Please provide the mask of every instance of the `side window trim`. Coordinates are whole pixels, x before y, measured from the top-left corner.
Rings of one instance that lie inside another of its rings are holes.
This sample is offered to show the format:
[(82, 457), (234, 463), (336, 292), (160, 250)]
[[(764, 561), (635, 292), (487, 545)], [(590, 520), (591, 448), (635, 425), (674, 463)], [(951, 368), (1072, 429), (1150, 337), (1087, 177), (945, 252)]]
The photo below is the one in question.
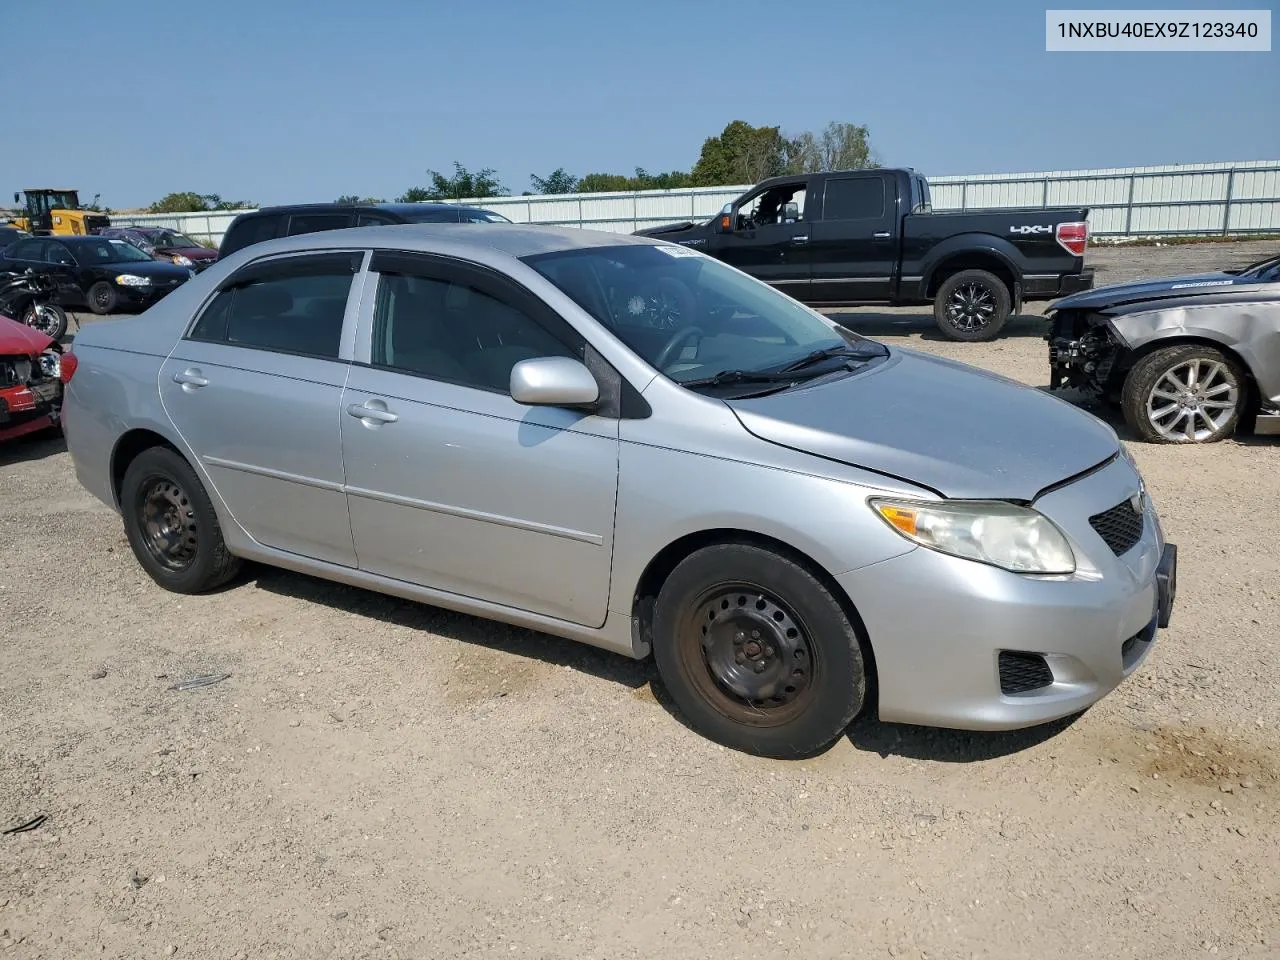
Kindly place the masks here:
[[(204, 299), (183, 332), (181, 341), (213, 344), (233, 349), (251, 350), (347, 364), (353, 361), (355, 341), (365, 286), (369, 273), (368, 269), (371, 252), (366, 249), (347, 248), (335, 249), (292, 251), (257, 257), (242, 266), (216, 286)], [(289, 261), (309, 261), (312, 265), (327, 260), (349, 259), (352, 266), (352, 278), (345, 307), (337, 357), (302, 353), (254, 345), (227, 342), (225, 325), (219, 338), (195, 337), (193, 334), (200, 321), (222, 294), (253, 282), (256, 275), (272, 274), (272, 267)]]

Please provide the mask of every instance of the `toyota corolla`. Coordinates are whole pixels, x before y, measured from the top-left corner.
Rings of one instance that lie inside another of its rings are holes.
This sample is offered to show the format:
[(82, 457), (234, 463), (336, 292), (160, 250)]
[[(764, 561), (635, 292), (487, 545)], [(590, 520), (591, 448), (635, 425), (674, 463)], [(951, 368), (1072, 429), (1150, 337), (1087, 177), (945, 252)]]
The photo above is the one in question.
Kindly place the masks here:
[(119, 513), (137, 561), (162, 588), (189, 594), (228, 582), (249, 559), (586, 642), (637, 659), (652, 655), (671, 698), (692, 727), (728, 746), (777, 758), (809, 755), (831, 744), (863, 708), (891, 721), (990, 730), (1028, 726), (1083, 711), (1141, 664), (1173, 608), (1176, 559), (1133, 461), (1108, 425), (1046, 394), (960, 364), (864, 339), (716, 259), (659, 240), (547, 227), (412, 225), (325, 232), (262, 242), (223, 259), (137, 318), (86, 326), (76, 339), (63, 423), (79, 480)]

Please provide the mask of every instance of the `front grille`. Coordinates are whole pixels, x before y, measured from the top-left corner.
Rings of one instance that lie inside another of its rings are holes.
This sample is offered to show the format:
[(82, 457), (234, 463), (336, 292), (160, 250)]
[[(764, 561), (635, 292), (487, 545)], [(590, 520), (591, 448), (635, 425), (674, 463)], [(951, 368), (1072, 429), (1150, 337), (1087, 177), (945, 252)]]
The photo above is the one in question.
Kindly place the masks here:
[(1007, 695), (1023, 693), (1049, 686), (1053, 681), (1052, 673), (1044, 657), (1040, 654), (1015, 651), (1000, 651), (998, 658), (998, 664), (1001, 692)]
[(1117, 557), (1132, 549), (1142, 537), (1144, 526), (1143, 514), (1135, 510), (1130, 501), (1126, 500), (1108, 510), (1090, 517), (1089, 523)]

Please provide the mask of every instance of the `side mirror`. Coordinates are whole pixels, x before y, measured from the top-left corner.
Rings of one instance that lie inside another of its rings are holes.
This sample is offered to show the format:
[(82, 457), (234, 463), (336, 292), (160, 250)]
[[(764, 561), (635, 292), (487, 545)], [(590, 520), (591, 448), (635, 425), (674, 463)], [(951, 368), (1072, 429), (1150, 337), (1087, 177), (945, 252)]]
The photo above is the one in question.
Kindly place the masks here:
[(788, 223), (798, 222), (800, 215), (798, 202), (786, 202), (783, 208), (783, 222)]
[(732, 233), (735, 217), (732, 203), (726, 203), (722, 209), (717, 222), (717, 232), (723, 234)]
[(509, 388), (512, 399), (525, 405), (579, 407), (596, 403), (599, 398), (599, 386), (587, 367), (575, 359), (563, 357), (540, 357), (517, 362), (511, 370)]

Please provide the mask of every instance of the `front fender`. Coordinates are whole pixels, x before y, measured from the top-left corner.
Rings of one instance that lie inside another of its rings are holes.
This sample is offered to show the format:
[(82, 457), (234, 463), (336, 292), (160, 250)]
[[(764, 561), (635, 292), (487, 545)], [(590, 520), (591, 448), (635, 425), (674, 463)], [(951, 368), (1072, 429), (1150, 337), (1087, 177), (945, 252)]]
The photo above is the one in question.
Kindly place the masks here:
[(1257, 384), (1262, 395), (1273, 401), (1280, 397), (1280, 303), (1265, 302), (1236, 304), (1189, 305), (1111, 315), (1108, 321), (1115, 336), (1131, 351), (1142, 351), (1156, 346), (1163, 340), (1198, 340), (1221, 345), (1239, 357)]

